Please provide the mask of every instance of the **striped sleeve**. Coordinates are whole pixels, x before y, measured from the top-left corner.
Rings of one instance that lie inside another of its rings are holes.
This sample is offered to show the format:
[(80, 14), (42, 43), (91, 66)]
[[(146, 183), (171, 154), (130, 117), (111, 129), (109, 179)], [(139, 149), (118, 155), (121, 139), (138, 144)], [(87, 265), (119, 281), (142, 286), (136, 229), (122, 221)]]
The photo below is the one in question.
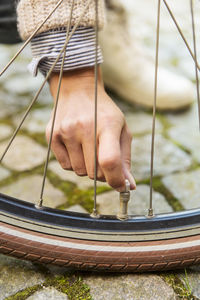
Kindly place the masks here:
[[(31, 73), (35, 76), (37, 75), (38, 69), (45, 75), (51, 67), (61, 50), (64, 45), (66, 38), (66, 28), (59, 28), (42, 33), (33, 38), (31, 43), (31, 47), (33, 58), (31, 62), (28, 67)], [(95, 65), (95, 32), (94, 28), (90, 27), (79, 27), (72, 36), (68, 44), (65, 57), (64, 71), (74, 70), (80, 68), (91, 67)], [(102, 52), (101, 51), (100, 46), (98, 46), (98, 55), (97, 60), (99, 64), (103, 62)], [(59, 72), (61, 66), (62, 60), (62, 55), (60, 59), (54, 68), (54, 72)]]

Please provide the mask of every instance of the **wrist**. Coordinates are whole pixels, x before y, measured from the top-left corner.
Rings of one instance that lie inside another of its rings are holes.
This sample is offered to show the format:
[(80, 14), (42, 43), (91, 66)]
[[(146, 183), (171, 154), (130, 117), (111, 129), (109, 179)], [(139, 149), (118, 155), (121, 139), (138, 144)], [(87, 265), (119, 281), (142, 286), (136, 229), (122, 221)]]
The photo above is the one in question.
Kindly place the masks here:
[[(91, 91), (93, 92), (94, 91), (95, 81), (95, 76), (94, 67), (90, 67), (82, 69), (67, 71), (68, 72), (63, 72), (62, 83), (61, 82), (60, 96), (64, 95), (66, 99), (66, 95), (73, 94), (77, 92)], [(52, 73), (52, 74), (49, 81), (51, 93), (55, 99), (57, 91), (60, 73), (59, 72), (57, 73)], [(102, 88), (104, 88), (101, 71), (101, 69), (98, 65), (98, 86)]]

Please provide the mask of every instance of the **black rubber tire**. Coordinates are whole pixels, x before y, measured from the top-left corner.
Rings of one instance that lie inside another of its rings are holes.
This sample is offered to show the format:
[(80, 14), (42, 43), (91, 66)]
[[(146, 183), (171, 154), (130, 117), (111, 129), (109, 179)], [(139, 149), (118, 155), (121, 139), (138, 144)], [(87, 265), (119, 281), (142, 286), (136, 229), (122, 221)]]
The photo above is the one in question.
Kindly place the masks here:
[(1, 217), (0, 228), (0, 252), (12, 256), (37, 262), (71, 267), (84, 270), (134, 272), (165, 270), (185, 267), (200, 262), (200, 210), (196, 210), (179, 213), (161, 215), (153, 218), (137, 217), (131, 218), (127, 221), (120, 221), (112, 216), (103, 216), (97, 219), (93, 219), (88, 215), (61, 211), (48, 208), (38, 209), (32, 204), (0, 194), (0, 213)]

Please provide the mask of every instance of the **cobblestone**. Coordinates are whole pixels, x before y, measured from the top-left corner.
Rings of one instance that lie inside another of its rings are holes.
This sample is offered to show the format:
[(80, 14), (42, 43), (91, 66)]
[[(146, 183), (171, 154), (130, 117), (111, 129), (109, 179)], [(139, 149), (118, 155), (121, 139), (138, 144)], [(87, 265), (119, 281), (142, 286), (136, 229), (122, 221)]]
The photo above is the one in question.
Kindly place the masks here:
[(0, 140), (1, 140), (8, 137), (9, 136), (10, 136), (13, 131), (11, 127), (6, 125), (1, 124), (0, 127)]
[[(46, 157), (46, 149), (41, 146), (28, 137), (23, 136), (19, 135), (13, 142), (3, 161), (4, 165), (9, 168), (13, 170), (19, 171), (23, 171), (29, 169), (31, 169), (39, 165), (45, 161)], [(8, 143), (6, 141), (0, 144), (0, 153), (4, 153), (3, 152), (6, 147)]]
[(31, 296), (26, 299), (28, 300), (66, 300), (69, 298), (65, 294), (58, 291), (54, 288), (45, 288), (40, 291), (37, 292)]
[[(8, 80), (5, 82), (4, 87), (7, 92), (12, 93), (15, 95), (23, 95), (32, 94), (32, 93), (37, 91), (39, 84), (41, 84), (41, 77), (37, 77), (33, 80), (32, 76), (30, 74), (24, 73), (25, 74), (21, 74), (20, 77), (17, 75), (13, 76)], [(26, 82), (26, 84), (22, 84), (22, 82)]]
[(66, 210), (69, 211), (81, 213), (88, 213), (86, 209), (85, 209), (80, 205), (76, 204), (76, 205), (71, 206)]
[[(40, 193), (42, 182), (42, 176), (36, 175), (31, 175), (33, 176), (28, 176), (15, 182), (0, 189), (1, 192), (17, 198), (23, 200), (30, 202), (35, 203), (40, 199)], [(54, 208), (65, 203), (67, 200), (63, 193), (59, 190), (52, 186), (48, 180), (48, 178), (46, 181), (44, 193), (44, 206), (49, 206)]]
[(192, 153), (193, 158), (197, 161), (200, 162), (200, 138), (199, 127), (198, 108), (196, 103), (190, 110), (184, 113), (180, 114), (170, 115), (166, 117), (173, 126), (169, 129), (168, 133), (170, 138), (181, 145)]
[(0, 180), (2, 180), (9, 176), (10, 174), (10, 172), (6, 169), (0, 166)]
[[(184, 171), (190, 166), (191, 162), (191, 157), (168, 140), (158, 133), (155, 137), (155, 145), (154, 174), (155, 176), (160, 175), (164, 175), (169, 174), (175, 171)], [(133, 139), (132, 153), (132, 157), (133, 161), (132, 160), (133, 173), (136, 179), (139, 180), (150, 177), (150, 159), (151, 139), (151, 135), (146, 135), (143, 137)]]
[[(151, 133), (152, 127), (152, 115), (146, 113), (140, 112), (136, 112), (138, 113), (129, 113), (125, 115), (129, 130), (130, 130), (133, 135)], [(157, 133), (162, 131), (162, 124), (161, 124), (158, 119), (156, 122), (156, 129)]]
[(45, 277), (42, 273), (38, 272), (36, 268), (29, 262), (27, 262), (2, 255), (0, 255), (0, 300), (4, 300), (5, 298), (14, 294), (21, 290), (22, 290), (37, 284), (41, 284), (44, 281)]
[(162, 180), (164, 184), (180, 202), (181, 202), (185, 209), (195, 208), (199, 207), (199, 203), (200, 195), (199, 187), (200, 169), (194, 171), (188, 172), (187, 173), (183, 172), (176, 174), (169, 175), (164, 177)]
[[(51, 110), (47, 108), (45, 109), (38, 109), (31, 112), (30, 113), (27, 118), (24, 124), (23, 128), (26, 128), (29, 132), (34, 133), (45, 133), (46, 126), (50, 118)], [(15, 126), (17, 126), (22, 117), (22, 115), (18, 115), (18, 116), (13, 119)]]
[[(11, 96), (6, 94), (6, 93), (1, 91), (1, 88), (0, 90), (0, 116), (1, 118), (5, 118), (9, 115), (11, 115), (15, 113), (22, 107), (22, 102), (21, 104), (20, 102), (18, 106), (18, 99), (17, 97), (11, 97)], [(15, 103), (13, 103), (14, 101), (12, 100), (15, 100)]]
[(167, 285), (159, 276), (155, 275), (133, 275), (107, 275), (98, 276), (100, 275), (89, 276), (85, 278), (85, 282), (90, 286), (91, 292), (92, 297), (96, 300), (102, 300), (106, 299), (113, 300), (149, 300), (175, 300), (176, 298), (175, 294), (172, 288)]
[[(94, 184), (94, 181), (90, 179), (86, 176), (85, 177), (81, 177), (77, 175), (74, 172), (65, 170), (61, 168), (57, 161), (54, 161), (49, 164), (49, 169), (55, 173), (57, 175), (63, 180), (76, 184), (78, 188), (83, 189), (85, 189), (92, 188)], [(108, 187), (108, 184), (107, 184), (103, 182), (98, 182), (98, 186), (103, 186)]]
[(197, 161), (200, 162), (200, 134), (198, 129), (196, 129), (196, 127), (191, 126), (188, 124), (184, 124), (183, 122), (183, 125), (174, 127), (169, 130), (169, 135), (173, 140), (177, 142), (192, 153), (193, 158)]
[[(145, 185), (137, 185), (137, 187), (136, 191), (132, 191), (131, 194), (131, 198), (129, 202), (128, 209), (130, 215), (146, 215), (149, 207), (149, 186)], [(112, 214), (116, 215), (119, 211), (119, 193), (115, 191), (111, 191), (98, 196), (97, 201), (97, 202), (99, 206), (99, 212), (102, 214)], [(172, 209), (167, 202), (164, 197), (164, 196), (159, 193), (155, 192), (153, 192), (153, 202), (155, 210), (156, 215), (158, 213), (163, 213), (170, 212), (173, 210)]]

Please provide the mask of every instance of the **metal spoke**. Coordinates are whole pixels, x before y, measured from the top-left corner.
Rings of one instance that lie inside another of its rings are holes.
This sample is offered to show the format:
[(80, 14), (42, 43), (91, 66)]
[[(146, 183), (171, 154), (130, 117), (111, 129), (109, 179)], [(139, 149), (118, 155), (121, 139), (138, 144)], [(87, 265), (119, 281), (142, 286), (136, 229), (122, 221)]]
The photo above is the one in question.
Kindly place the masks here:
[(10, 147), (12, 143), (20, 129), (29, 113), (31, 109), (37, 100), (42, 90), (49, 78), (51, 74), (52, 73), (55, 66), (60, 58), (61, 55), (64, 49), (64, 46), (63, 48), (57, 57), (55, 61), (51, 67), (44, 80), (42, 84), (38, 90), (35, 96), (28, 107), (22, 118), (22, 119), (19, 124), (15, 130), (8, 143), (0, 159), (0, 163), (1, 163), (3, 159)]
[[(62, 65), (60, 72), (58, 88), (56, 97), (56, 101), (53, 118), (52, 126), (51, 130), (49, 143), (48, 145), (47, 156), (45, 164), (43, 179), (41, 192), (39, 201), (38, 202), (36, 205), (37, 208), (41, 208), (42, 206), (43, 200), (43, 196), (46, 179), (48, 164), (50, 153), (52, 138), (54, 126), (56, 115), (57, 108), (60, 90), (61, 82), (62, 78), (65, 55), (66, 49), (70, 39), (79, 25), (83, 17), (89, 6), (93, 0), (89, 0), (87, 4), (84, 8), (77, 22), (74, 26), (70, 34), (66, 34), (66, 40), (62, 49), (60, 53), (60, 57), (63, 52), (64, 52), (63, 60), (62, 61)], [(68, 24), (69, 24), (67, 31), (68, 32), (69, 32), (70, 26), (69, 22)], [(72, 15), (73, 10), (73, 6), (72, 5), (71, 13)], [(71, 21), (71, 17), (70, 15), (70, 19)]]
[(155, 129), (156, 113), (157, 93), (157, 89), (158, 69), (158, 63), (159, 45), (160, 25), (160, 1), (162, 0), (158, 0), (157, 19), (156, 41), (156, 48), (155, 67), (155, 73), (154, 92), (154, 96), (153, 113), (152, 132), (151, 152), (151, 161), (150, 180), (150, 197), (148, 213), (148, 217), (153, 217), (154, 213), (153, 212), (153, 201), (152, 197), (153, 191), (153, 177), (154, 159), (154, 155), (155, 133)]
[[(7, 146), (2, 155), (0, 159), (0, 163), (1, 163), (3, 159), (10, 147), (13, 141), (20, 129), (29, 113), (34, 104), (37, 100), (44, 86), (48, 80), (50, 76), (53, 71), (55, 66), (59, 60), (63, 52), (65, 47), (63, 47), (56, 59), (55, 61), (48, 72), (43, 82), (35, 96), (31, 102), (29, 106), (23, 116), (22, 119), (17, 127), (9, 141)], [(70, 39), (72, 35), (75, 30), (70, 34), (69, 39)]]
[(9, 62), (3, 69), (0, 73), (0, 78), (3, 74), (15, 60), (27, 45), (31, 40), (37, 33), (46, 22), (51, 16), (60, 5), (63, 1), (64, 0), (60, 0), (54, 8), (48, 15), (45, 19), (36, 29), (31, 35), (25, 42), (14, 56)]
[(195, 26), (194, 17), (193, 0), (190, 0), (190, 7), (191, 11), (192, 25), (193, 41), (194, 52), (195, 62), (195, 69), (196, 83), (197, 95), (198, 105), (198, 109), (199, 125), (199, 131), (200, 129), (200, 98), (199, 83), (199, 79), (197, 63), (197, 56), (196, 41)]
[[(51, 147), (52, 141), (53, 133), (55, 122), (58, 104), (58, 100), (59, 98), (61, 85), (63, 73), (64, 65), (66, 54), (67, 47), (68, 43), (65, 42), (64, 48), (63, 55), (60, 72), (59, 77), (58, 87), (57, 90), (55, 106), (53, 115), (53, 119), (51, 128), (50, 137), (48, 145), (47, 156), (45, 164), (43, 178), (41, 192), (40, 197), (40, 201), (38, 205), (40, 207), (42, 206), (43, 200), (44, 189), (46, 180), (47, 172)], [(69, 32), (71, 27), (71, 23), (74, 5), (74, 0), (72, 0), (72, 4), (70, 13), (70, 17), (66, 33), (66, 41), (68, 40)]]
[(80, 17), (70, 33), (65, 44), (58, 55), (47, 74), (42, 84), (38, 90), (38, 91), (33, 99), (30, 104), (23, 116), (22, 119), (14, 132), (7, 145), (0, 159), (0, 163), (1, 163), (6, 154), (10, 147), (13, 141), (20, 129), (29, 113), (34, 104), (37, 100), (42, 90), (49, 78), (61, 56), (64, 51), (66, 43), (67, 45), (68, 43), (75, 31), (79, 25), (84, 14), (90, 4), (93, 0), (89, 0), (89, 1), (83, 12), (80, 16)]
[(95, 86), (95, 101), (94, 120), (94, 204), (92, 216), (94, 217), (98, 217), (97, 208), (97, 166), (98, 168), (97, 163), (97, 114), (98, 86), (98, 0), (95, 0), (95, 11), (96, 15), (95, 34), (96, 37), (95, 42)]
[(178, 30), (178, 31), (180, 34), (188, 50), (197, 66), (197, 67), (200, 72), (200, 67), (197, 61), (196, 60), (195, 56), (192, 51), (182, 31), (177, 21), (166, 1), (167, 0), (163, 0), (164, 3), (174, 23)]

